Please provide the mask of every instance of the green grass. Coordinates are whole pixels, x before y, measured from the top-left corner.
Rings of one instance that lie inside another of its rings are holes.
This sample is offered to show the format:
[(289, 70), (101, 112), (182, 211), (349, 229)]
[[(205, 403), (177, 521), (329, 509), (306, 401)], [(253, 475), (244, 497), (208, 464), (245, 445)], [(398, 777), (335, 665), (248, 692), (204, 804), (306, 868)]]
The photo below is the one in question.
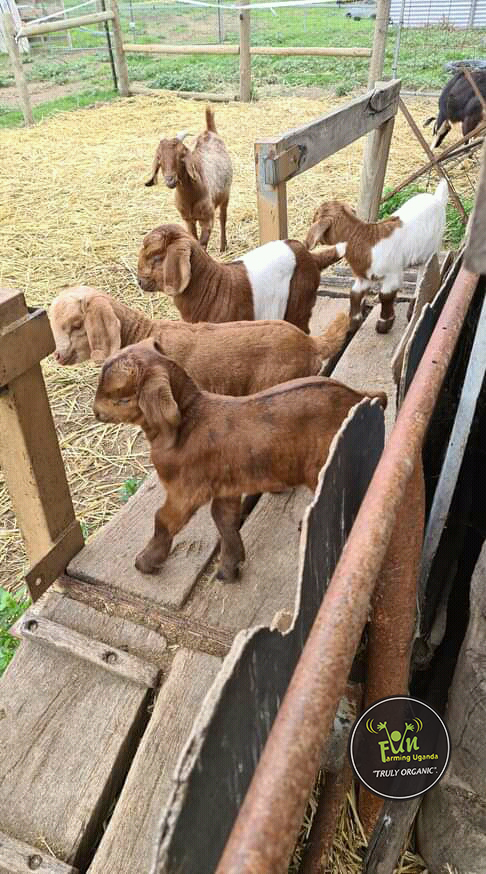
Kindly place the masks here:
[[(450, 202), (447, 207), (446, 220), (446, 229), (443, 242), (444, 246), (454, 250), (458, 249), (464, 237), (465, 229), (460, 216), (455, 207)], [(426, 189), (422, 186), (415, 184), (411, 184), (400, 191), (381, 205), (379, 213), (379, 218), (385, 218), (393, 213), (398, 209), (411, 197), (416, 194), (424, 192)], [(473, 208), (473, 199), (463, 198), (462, 203), (468, 216)], [(384, 197), (392, 189), (384, 188)]]
[(123, 503), (126, 503), (137, 491), (143, 482), (143, 478), (134, 477), (130, 477), (123, 483), (120, 489), (120, 497)]
[[(116, 92), (106, 90), (100, 91), (95, 90), (79, 94), (63, 97), (43, 103), (33, 108), (34, 121), (39, 121), (44, 118), (52, 115), (56, 113), (89, 106), (100, 102), (104, 102), (115, 99), (117, 96)], [(14, 127), (23, 125), (23, 118), (21, 112), (1, 105), (1, 92), (0, 90), (0, 128)]]
[(0, 675), (3, 673), (13, 656), (19, 642), (9, 634), (9, 630), (14, 623), (24, 612), (30, 604), (30, 599), (27, 597), (15, 597), (4, 589), (0, 587)]

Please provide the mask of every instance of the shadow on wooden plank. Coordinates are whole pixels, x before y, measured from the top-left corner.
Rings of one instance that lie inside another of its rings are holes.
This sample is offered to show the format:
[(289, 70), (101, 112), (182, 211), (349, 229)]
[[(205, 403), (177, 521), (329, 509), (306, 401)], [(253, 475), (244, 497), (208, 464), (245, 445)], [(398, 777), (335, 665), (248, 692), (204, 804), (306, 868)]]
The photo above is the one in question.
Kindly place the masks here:
[(364, 400), (353, 409), (334, 439), (328, 459), (322, 471), (314, 500), (305, 513), (300, 548), (299, 581), (293, 625), (286, 634), (267, 628), (255, 628), (238, 634), (218, 676), (210, 691), (181, 758), (176, 776), (177, 782), (159, 828), (157, 874), (210, 874), (214, 871), (250, 781), (280, 704), (330, 579), (382, 451), (384, 443), (384, 422), (382, 409), (376, 401)]

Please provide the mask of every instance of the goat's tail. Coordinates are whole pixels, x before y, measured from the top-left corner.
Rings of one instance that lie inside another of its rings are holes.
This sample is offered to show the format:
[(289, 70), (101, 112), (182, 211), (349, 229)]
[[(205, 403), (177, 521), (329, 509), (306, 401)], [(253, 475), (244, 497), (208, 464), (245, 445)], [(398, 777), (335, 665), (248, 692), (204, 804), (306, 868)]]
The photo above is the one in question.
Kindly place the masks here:
[(214, 113), (211, 107), (207, 106), (205, 111), (206, 119), (206, 130), (214, 133), (218, 133), (216, 128), (215, 125)]
[(336, 246), (328, 246), (318, 252), (309, 252), (320, 271), (330, 266), (339, 260), (343, 255), (338, 253)]
[(336, 317), (325, 329), (322, 334), (313, 338), (318, 351), (322, 359), (332, 358), (342, 349), (350, 326), (350, 321), (348, 313), (343, 311), (339, 313)]
[(436, 189), (435, 194), (436, 199), (445, 207), (448, 201), (449, 196), (449, 192), (448, 183), (446, 179), (442, 178), (439, 183)]

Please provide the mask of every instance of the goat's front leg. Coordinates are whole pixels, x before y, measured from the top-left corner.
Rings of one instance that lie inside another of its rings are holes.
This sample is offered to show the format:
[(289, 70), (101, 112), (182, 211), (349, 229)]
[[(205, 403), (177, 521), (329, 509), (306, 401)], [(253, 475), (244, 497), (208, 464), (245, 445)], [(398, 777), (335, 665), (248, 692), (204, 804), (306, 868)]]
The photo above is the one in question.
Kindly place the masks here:
[(391, 329), (395, 320), (395, 313), (394, 306), (397, 293), (402, 284), (402, 278), (399, 276), (393, 276), (385, 278), (379, 295), (381, 306), (380, 316), (376, 324), (376, 328), (377, 332), (383, 334), (388, 333)]
[(198, 236), (197, 227), (196, 221), (185, 221), (186, 227), (188, 232), (192, 235), (194, 239), (198, 240)]
[(228, 199), (227, 201), (222, 202), (220, 206), (219, 219), (220, 217), (220, 251), (221, 253), (225, 251), (227, 247), (226, 228), (227, 215)]
[(350, 292), (350, 326), (352, 331), (358, 330), (363, 320), (362, 304), (364, 294), (371, 288), (371, 282), (366, 279), (356, 277)]
[(156, 573), (162, 566), (169, 554), (173, 538), (189, 520), (198, 508), (198, 505), (181, 500), (173, 495), (168, 494), (165, 503), (155, 514), (154, 527), (154, 534), (144, 549), (136, 556), (135, 567), (143, 573)]
[(211, 505), (211, 514), (221, 536), (221, 547), (219, 567), (216, 576), (218, 580), (233, 581), (238, 577), (239, 565), (245, 560), (245, 552), (239, 531), (241, 512), (241, 497), (233, 498), (214, 498)]
[(201, 233), (199, 242), (203, 248), (207, 249), (207, 247), (212, 230), (214, 222), (214, 214), (211, 219), (200, 221), (201, 229)]

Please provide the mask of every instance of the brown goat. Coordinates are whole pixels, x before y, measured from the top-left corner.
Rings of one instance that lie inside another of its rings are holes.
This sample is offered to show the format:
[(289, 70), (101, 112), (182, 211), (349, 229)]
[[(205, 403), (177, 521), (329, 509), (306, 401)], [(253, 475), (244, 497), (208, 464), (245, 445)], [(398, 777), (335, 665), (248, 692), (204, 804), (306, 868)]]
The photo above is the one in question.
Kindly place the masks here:
[(159, 226), (145, 237), (138, 261), (138, 280), (143, 291), (150, 292), (161, 291), (172, 297), (183, 319), (190, 322), (220, 322), (274, 319), (284, 319), (309, 334), (309, 321), (316, 298), (321, 270), (339, 260), (335, 247), (330, 247), (318, 253), (310, 253), (303, 244), (293, 240), (271, 242), (251, 251), (237, 260), (228, 264), (217, 262), (181, 227), (171, 224)]
[(143, 341), (119, 352), (104, 364), (94, 402), (94, 413), (99, 421), (136, 424), (142, 428), (151, 444), (151, 458), (167, 494), (165, 503), (155, 514), (154, 536), (136, 558), (135, 565), (143, 573), (154, 573), (162, 566), (169, 553), (173, 538), (201, 506), (211, 501), (211, 513), (221, 536), (219, 579), (233, 580), (245, 555), (239, 530), (242, 493), (276, 492), (304, 484), (314, 490), (333, 437), (352, 407), (365, 397), (377, 397), (382, 406), (387, 406), (384, 393), (361, 393), (331, 379), (316, 377), (294, 380), (245, 398), (226, 397), (201, 391), (182, 368), (162, 354), (156, 341)]
[(310, 337), (288, 322), (280, 321), (256, 321), (216, 324), (202, 323), (192, 324), (181, 321), (151, 320), (141, 312), (130, 308), (96, 289), (82, 286), (66, 290), (52, 301), (49, 311), (49, 319), (56, 343), (55, 358), (62, 365), (77, 364), (90, 359), (100, 363), (123, 347), (148, 338), (156, 339), (167, 356), (183, 367), (201, 388), (218, 393), (238, 396), (253, 393), (289, 379), (318, 374), (325, 360), (337, 354), (344, 343), (350, 321), (345, 311), (339, 314), (319, 337)]
[(159, 170), (161, 170), (167, 187), (175, 190), (175, 205), (186, 224), (188, 231), (197, 239), (197, 221), (201, 226), (200, 242), (203, 247), (207, 247), (214, 222), (215, 210), (219, 207), (220, 226), (221, 230), (220, 251), (225, 251), (227, 245), (226, 232), (227, 209), (232, 179), (232, 167), (231, 160), (222, 138), (218, 135), (215, 125), (213, 113), (209, 107), (206, 110), (206, 131), (198, 136), (192, 151), (183, 143), (186, 133), (182, 132), (172, 139), (161, 139), (154, 158), (151, 178), (145, 183), (147, 187), (156, 184)]

